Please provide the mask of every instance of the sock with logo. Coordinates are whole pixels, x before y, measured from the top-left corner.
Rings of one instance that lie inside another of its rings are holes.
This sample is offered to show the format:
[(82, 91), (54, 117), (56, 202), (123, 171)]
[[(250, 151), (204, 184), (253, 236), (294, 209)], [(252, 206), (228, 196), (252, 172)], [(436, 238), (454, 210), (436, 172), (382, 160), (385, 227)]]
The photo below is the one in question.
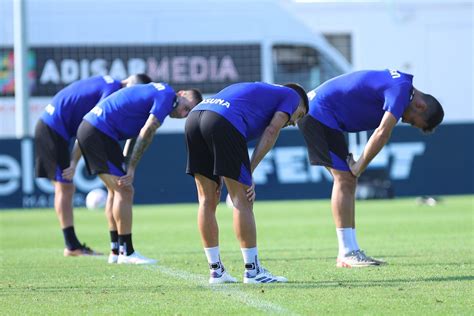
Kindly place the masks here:
[(119, 233), (118, 237), (119, 249), (119, 254), (128, 256), (132, 254), (134, 251), (132, 240), (132, 234), (120, 235)]
[(354, 228), (352, 228), (352, 241), (354, 248), (354, 250), (360, 250), (360, 248), (357, 242), (356, 235), (356, 229)]
[(260, 264), (258, 258), (258, 252), (257, 247), (252, 247), (254, 248), (241, 248), (241, 251), (243, 256), (245, 267), (245, 272), (247, 276), (253, 277), (259, 273), (260, 269)]
[(75, 233), (74, 226), (72, 226), (62, 229), (64, 237), (66, 247), (70, 250), (75, 250), (81, 248), (82, 248), (82, 246), (79, 241)]
[(220, 253), (219, 246), (215, 246), (217, 247), (204, 248), (208, 263), (211, 274), (215, 272), (219, 274), (220, 274), (224, 272), (224, 268), (221, 262), (220, 257)]
[(356, 250), (354, 245), (353, 243), (353, 239), (352, 228), (350, 227), (348, 228), (336, 228), (336, 230), (338, 241), (339, 248), (338, 257), (343, 257), (352, 251)]
[(114, 255), (118, 255), (119, 253), (119, 247), (118, 236), (118, 232), (116, 231), (110, 231), (111, 247), (111, 251)]

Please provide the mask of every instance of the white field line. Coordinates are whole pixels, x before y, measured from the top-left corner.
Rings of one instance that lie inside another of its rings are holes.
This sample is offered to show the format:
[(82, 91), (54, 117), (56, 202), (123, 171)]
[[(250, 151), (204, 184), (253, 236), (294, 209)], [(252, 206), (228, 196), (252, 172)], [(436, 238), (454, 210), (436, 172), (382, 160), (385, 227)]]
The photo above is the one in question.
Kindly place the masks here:
[(194, 274), (184, 271), (174, 269), (160, 265), (152, 265), (148, 266), (142, 266), (149, 270), (157, 271), (163, 274), (190, 282), (198, 286), (203, 287), (226, 296), (228, 298), (233, 299), (253, 308), (259, 309), (263, 312), (290, 315), (298, 315), (281, 306), (261, 299), (260, 299), (242, 291), (231, 284), (210, 285), (207, 278), (203, 276)]

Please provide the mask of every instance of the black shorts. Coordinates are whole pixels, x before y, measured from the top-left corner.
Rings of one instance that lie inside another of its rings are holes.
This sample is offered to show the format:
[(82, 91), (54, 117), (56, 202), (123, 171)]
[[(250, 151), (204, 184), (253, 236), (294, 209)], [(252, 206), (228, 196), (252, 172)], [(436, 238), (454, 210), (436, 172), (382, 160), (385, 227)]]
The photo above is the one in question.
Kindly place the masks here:
[(185, 134), (187, 149), (187, 168), (186, 172), (191, 175), (200, 174), (218, 183), (219, 176), (230, 178), (249, 186), (252, 184), (252, 178), (250, 170), (250, 163), (246, 141), (243, 135), (226, 119), (217, 113), (210, 111), (195, 111), (190, 113), (186, 121), (185, 130)]
[(346, 159), (349, 153), (345, 136), (341, 131), (333, 129), (325, 125), (310, 115), (307, 115), (298, 121), (298, 126), (304, 137), (307, 146), (310, 163), (313, 165), (320, 165), (343, 171), (350, 171)]
[(71, 183), (71, 181), (67, 180), (62, 177), (62, 170), (66, 169), (70, 164), (70, 156), (69, 141), (66, 140), (59, 134), (40, 119), (36, 125), (34, 138), (35, 146), (35, 169), (36, 177), (43, 178), (47, 178), (56, 181), (67, 183)]
[(125, 175), (125, 164), (121, 146), (118, 142), (95, 127), (88, 122), (83, 120), (78, 129), (77, 134), (77, 139), (88, 170), (89, 174), (94, 175), (104, 173), (114, 175), (119, 177)]

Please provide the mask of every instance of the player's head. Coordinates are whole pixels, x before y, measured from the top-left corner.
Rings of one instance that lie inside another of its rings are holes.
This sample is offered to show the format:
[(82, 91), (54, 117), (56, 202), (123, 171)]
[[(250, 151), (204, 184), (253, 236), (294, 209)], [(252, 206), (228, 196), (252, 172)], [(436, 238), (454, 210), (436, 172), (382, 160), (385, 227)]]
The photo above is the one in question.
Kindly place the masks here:
[(307, 114), (309, 109), (309, 103), (307, 95), (304, 89), (299, 84), (293, 83), (288, 83), (283, 85), (296, 91), (300, 97), (300, 101), (298, 106), (294, 113), (291, 116), (286, 126), (292, 125), (292, 126), (296, 125), (297, 121)]
[(203, 100), (202, 95), (200, 91), (196, 89), (190, 89), (186, 90), (181, 90), (176, 93), (176, 98), (174, 104), (174, 110), (170, 113), (170, 117), (175, 118), (185, 118), (194, 107)]
[(121, 82), (123, 87), (129, 87), (138, 84), (147, 84), (151, 82), (152, 81), (150, 77), (148, 75), (144, 74), (136, 74), (130, 76)]
[(442, 121), (444, 117), (444, 112), (442, 107), (438, 100), (431, 95), (422, 92), (414, 88), (412, 100), (402, 116), (402, 122), (410, 124), (415, 127), (421, 129), (425, 133), (431, 133)]

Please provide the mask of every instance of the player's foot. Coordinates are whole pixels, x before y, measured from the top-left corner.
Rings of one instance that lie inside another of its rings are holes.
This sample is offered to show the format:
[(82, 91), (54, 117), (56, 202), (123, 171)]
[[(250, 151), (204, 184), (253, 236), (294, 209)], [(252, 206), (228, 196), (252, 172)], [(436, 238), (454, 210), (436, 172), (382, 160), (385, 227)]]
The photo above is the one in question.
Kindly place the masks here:
[(355, 251), (352, 251), (344, 256), (342, 257), (338, 257), (336, 263), (336, 267), (349, 268), (354, 268), (365, 267), (376, 266), (375, 262), (369, 260), (361, 255), (359, 250)]
[(284, 283), (289, 281), (285, 278), (286, 277), (272, 275), (270, 272), (262, 267), (260, 267), (260, 272), (254, 276), (250, 275), (249, 271), (244, 273), (243, 283), (257, 284), (258, 283)]
[(119, 255), (118, 254), (114, 254), (112, 251), (109, 255), (108, 259), (108, 263), (111, 264), (117, 263)]
[(120, 254), (117, 259), (117, 263), (120, 264), (130, 264), (143, 265), (156, 264), (157, 260), (145, 257), (136, 251), (133, 252), (133, 253), (127, 256), (125, 255)]
[(371, 257), (366, 255), (364, 251), (362, 250), (358, 250), (360, 256), (364, 258), (364, 259), (369, 261), (374, 262), (375, 265), (383, 265), (387, 264), (387, 262), (381, 259)]
[(222, 273), (215, 271), (217, 270), (211, 270), (210, 274), (209, 283), (210, 284), (216, 284), (231, 283), (235, 283), (237, 282), (236, 278), (232, 277), (227, 271), (220, 272)]
[(82, 247), (72, 250), (65, 248), (63, 253), (65, 257), (72, 256), (101, 256), (104, 254), (93, 250), (84, 243), (80, 246)]

